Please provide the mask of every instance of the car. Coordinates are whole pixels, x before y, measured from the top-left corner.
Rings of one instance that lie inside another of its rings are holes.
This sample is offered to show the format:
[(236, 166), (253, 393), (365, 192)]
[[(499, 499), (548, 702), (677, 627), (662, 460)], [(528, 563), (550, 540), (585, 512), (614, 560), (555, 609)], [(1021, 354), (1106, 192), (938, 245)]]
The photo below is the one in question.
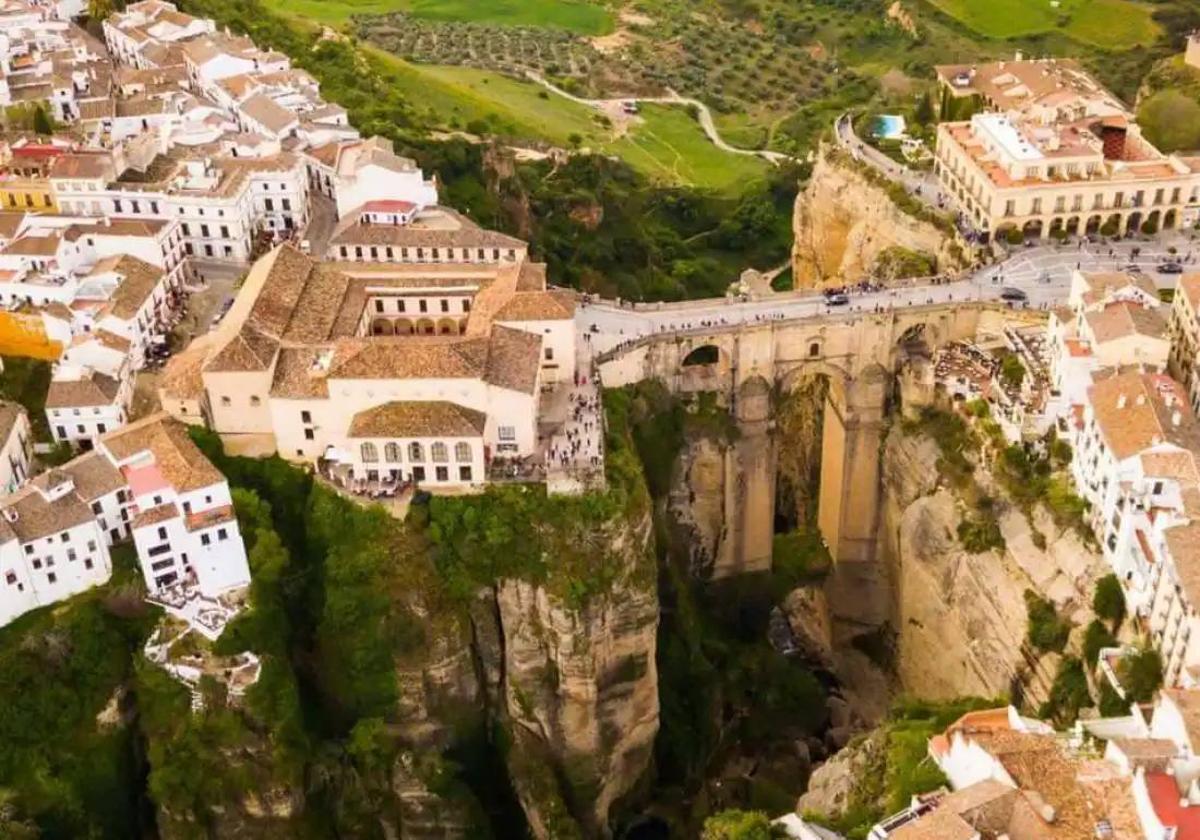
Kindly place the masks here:
[(827, 304), (831, 306), (841, 306), (849, 304), (850, 301), (849, 296), (843, 293), (838, 293), (836, 294), (828, 295), (826, 299)]
[(1140, 265), (1136, 263), (1129, 263), (1120, 266), (1118, 270), (1129, 273), (1142, 273), (1142, 269)]
[(1006, 287), (1001, 290), (1000, 295), (1001, 299), (1007, 301), (1025, 301), (1029, 299), (1027, 293), (1020, 289), (1012, 287)]
[(1183, 267), (1180, 263), (1172, 262), (1167, 262), (1158, 267), (1158, 272), (1165, 274), (1179, 274), (1183, 273)]

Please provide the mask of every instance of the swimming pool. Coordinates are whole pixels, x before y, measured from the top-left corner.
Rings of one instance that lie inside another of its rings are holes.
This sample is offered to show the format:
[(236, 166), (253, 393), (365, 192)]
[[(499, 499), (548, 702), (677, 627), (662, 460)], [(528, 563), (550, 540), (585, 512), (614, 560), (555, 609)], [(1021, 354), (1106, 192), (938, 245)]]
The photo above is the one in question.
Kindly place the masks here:
[(872, 135), (878, 138), (889, 139), (898, 138), (904, 134), (906, 129), (906, 123), (903, 116), (895, 115), (878, 115), (875, 119), (872, 129)]

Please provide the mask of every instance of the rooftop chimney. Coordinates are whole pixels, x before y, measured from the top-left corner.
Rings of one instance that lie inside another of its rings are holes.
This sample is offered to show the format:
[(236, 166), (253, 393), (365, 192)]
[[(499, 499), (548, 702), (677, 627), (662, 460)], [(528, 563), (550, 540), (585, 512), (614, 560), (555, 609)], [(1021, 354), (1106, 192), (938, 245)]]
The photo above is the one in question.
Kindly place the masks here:
[(1182, 417), (1182, 413), (1177, 408), (1172, 414), (1171, 421), (1173, 426), (1178, 427), (1181, 423)]
[(1117, 405), (1117, 409), (1123, 409), (1127, 403), (1127, 396), (1123, 393), (1118, 396)]

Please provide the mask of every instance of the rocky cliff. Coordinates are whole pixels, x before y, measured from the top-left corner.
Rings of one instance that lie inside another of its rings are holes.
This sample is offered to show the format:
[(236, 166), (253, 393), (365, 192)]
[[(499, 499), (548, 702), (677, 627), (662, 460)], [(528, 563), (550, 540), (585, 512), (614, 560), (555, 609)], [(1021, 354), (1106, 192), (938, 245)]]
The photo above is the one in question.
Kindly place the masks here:
[(933, 257), (939, 271), (954, 268), (960, 264), (961, 254), (953, 241), (942, 229), (903, 210), (889, 196), (884, 186), (874, 183), (839, 153), (822, 150), (806, 187), (797, 197), (793, 217), (793, 267), (795, 288), (810, 288), (856, 282), (870, 272), (880, 254), (888, 248), (899, 247)]
[[(487, 683), (502, 718), (508, 720), (520, 749), (536, 754), (548, 765), (562, 801), (587, 836), (605, 835), (612, 803), (631, 790), (648, 767), (658, 724), (659, 705), (655, 653), (658, 613), (649, 512), (638, 520), (619, 522), (592, 537), (621, 558), (611, 590), (580, 607), (571, 605), (545, 588), (519, 580), (502, 580), (495, 590), (494, 623), (486, 626), (477, 620), (477, 641)], [(538, 837), (560, 836), (546, 810), (546, 795), (520, 773), (513, 773), (517, 792)]]
[[(898, 691), (927, 699), (945, 699), (968, 695), (989, 697), (1021, 692), (1033, 705), (1045, 699), (1058, 661), (1054, 655), (1036, 657), (1025, 644), (1028, 620), (1023, 594), (1029, 588), (1047, 598), (1078, 627), (1090, 620), (1090, 600), (1095, 581), (1107, 571), (1100, 556), (1085, 546), (1074, 532), (1059, 530), (1042, 510), (1035, 511), (1034, 522), (1045, 537), (1045, 548), (1038, 548), (1029, 522), (1021, 511), (1000, 505), (999, 523), (1007, 548), (974, 554), (963, 549), (956, 532), (965, 510), (961, 500), (939, 481), (939, 448), (930, 437), (907, 433), (899, 423), (888, 436), (883, 461), (884, 532), (879, 543), (894, 582), (895, 676)], [(986, 483), (986, 469), (976, 473)]]

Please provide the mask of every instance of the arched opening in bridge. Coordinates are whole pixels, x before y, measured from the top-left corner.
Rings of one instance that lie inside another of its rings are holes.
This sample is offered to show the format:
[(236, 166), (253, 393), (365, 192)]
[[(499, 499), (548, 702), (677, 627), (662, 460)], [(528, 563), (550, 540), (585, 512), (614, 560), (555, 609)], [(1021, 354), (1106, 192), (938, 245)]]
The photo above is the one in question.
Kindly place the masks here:
[(720, 361), (720, 349), (713, 344), (699, 346), (692, 350), (686, 355), (681, 363), (683, 367), (688, 367), (700, 365), (717, 365)]
[(927, 323), (917, 323), (906, 328), (897, 341), (896, 346), (897, 350), (905, 356), (910, 357), (918, 356), (924, 358), (930, 358), (931, 354)]

